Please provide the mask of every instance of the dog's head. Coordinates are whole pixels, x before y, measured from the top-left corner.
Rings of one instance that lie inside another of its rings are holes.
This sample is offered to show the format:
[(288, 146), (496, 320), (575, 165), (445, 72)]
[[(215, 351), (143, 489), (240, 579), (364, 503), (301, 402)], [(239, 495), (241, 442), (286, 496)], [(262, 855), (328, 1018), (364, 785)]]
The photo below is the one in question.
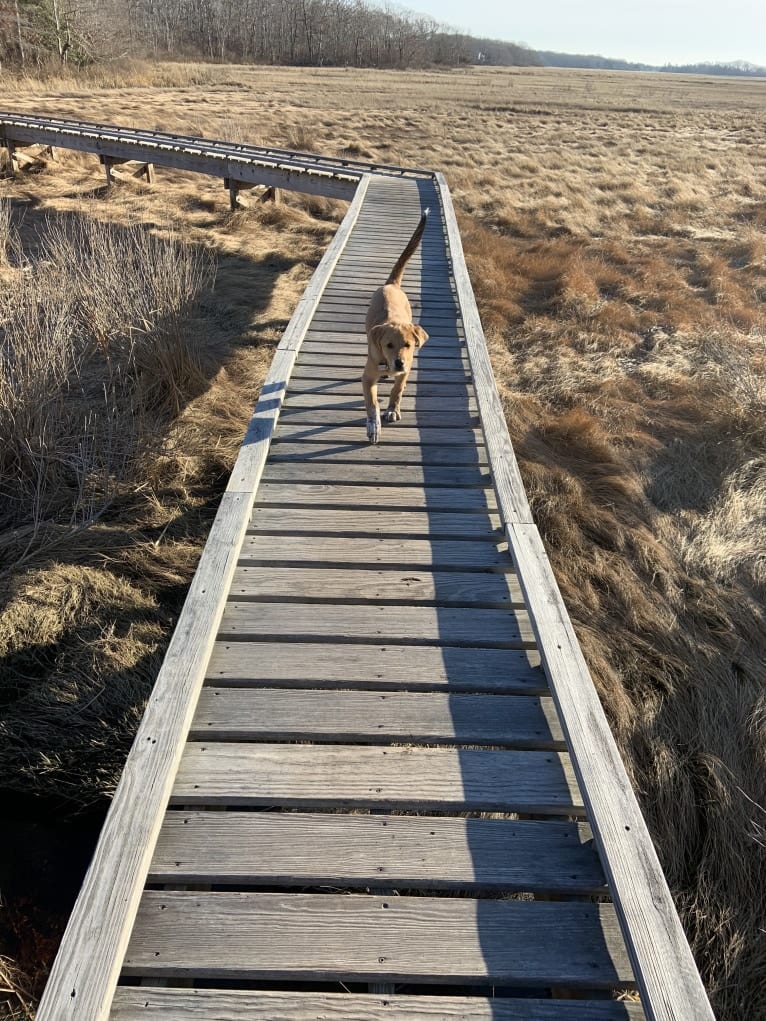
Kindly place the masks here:
[(386, 364), (391, 375), (409, 372), (416, 349), (420, 348), (428, 338), (426, 331), (420, 326), (412, 323), (386, 323), (373, 327), (370, 333), (370, 339), (378, 349), (374, 354), (379, 364)]

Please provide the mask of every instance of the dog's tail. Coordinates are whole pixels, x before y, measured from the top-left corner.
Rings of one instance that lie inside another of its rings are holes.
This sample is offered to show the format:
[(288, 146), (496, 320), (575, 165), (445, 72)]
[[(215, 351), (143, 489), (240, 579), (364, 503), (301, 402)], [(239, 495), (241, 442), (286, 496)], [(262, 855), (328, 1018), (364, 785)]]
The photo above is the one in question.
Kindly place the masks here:
[(417, 249), (423, 235), (426, 225), (429, 210), (427, 207), (422, 215), (418, 224), (410, 240), (392, 270), (386, 282), (388, 284), (401, 285), (404, 272), (407, 263)]

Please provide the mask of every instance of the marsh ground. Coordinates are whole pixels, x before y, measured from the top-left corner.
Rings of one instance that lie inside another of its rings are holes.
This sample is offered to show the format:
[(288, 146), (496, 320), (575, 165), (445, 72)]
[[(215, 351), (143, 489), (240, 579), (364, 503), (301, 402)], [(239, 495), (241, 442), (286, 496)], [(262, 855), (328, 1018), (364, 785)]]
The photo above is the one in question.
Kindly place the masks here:
[[(228, 138), (443, 170), (450, 184), (495, 371), (532, 507), (645, 813), (719, 1018), (766, 1017), (766, 952), (762, 937), (766, 770), (765, 631), (766, 411), (766, 147), (766, 83), (762, 81), (532, 69), (413, 72), (134, 65), (83, 79), (14, 82), (2, 104), (15, 110)], [(104, 193), (101, 169), (92, 157), (64, 154), (59, 164), (0, 183), (31, 257), (45, 223), (72, 216), (105, 220), (120, 228), (150, 222), (155, 232), (213, 252), (216, 282), (195, 308), (192, 327), (201, 374), (157, 425), (162, 440), (141, 486), (127, 484), (108, 512), (90, 529), (30, 546), (20, 567), (17, 536), (0, 536), (8, 558), (0, 622), (0, 654), (4, 658), (2, 786), (84, 805), (110, 792), (199, 551), (216, 500), (279, 334), (342, 214), (342, 205), (297, 198), (231, 215), (221, 181), (160, 170), (153, 189), (136, 183)], [(28, 972), (45, 966), (19, 922), (12, 950)], [(14, 265), (0, 267), (0, 287), (14, 287)]]

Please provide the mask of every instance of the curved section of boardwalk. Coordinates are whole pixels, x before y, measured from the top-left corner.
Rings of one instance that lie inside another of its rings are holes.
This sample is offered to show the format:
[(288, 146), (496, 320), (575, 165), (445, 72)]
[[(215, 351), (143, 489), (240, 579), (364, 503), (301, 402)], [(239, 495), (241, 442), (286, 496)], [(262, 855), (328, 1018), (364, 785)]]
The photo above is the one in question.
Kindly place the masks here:
[[(488, 363), (446, 184), (439, 178), (382, 174), (363, 177), (349, 214), (294, 315), (272, 366), (41, 1006), (39, 1021), (254, 1019), (276, 1021), (468, 1018), (539, 1021), (710, 1018), (709, 1007), (526, 504)], [(425, 205), (433, 211), (420, 249), (403, 281), (429, 337), (403, 399), (403, 421), (385, 428), (380, 446), (367, 445), (359, 380), (365, 357), (364, 315), (371, 291), (385, 278)], [(640, 986), (643, 1005), (614, 998)]]

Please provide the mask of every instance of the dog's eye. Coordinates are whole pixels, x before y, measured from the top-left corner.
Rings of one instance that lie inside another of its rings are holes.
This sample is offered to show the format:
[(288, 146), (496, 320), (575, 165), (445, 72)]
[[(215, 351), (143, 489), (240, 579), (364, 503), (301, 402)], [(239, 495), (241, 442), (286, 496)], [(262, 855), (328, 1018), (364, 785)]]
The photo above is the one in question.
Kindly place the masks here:
[(390, 351), (393, 347), (394, 346), (393, 343), (389, 343), (388, 342), (387, 347)]

